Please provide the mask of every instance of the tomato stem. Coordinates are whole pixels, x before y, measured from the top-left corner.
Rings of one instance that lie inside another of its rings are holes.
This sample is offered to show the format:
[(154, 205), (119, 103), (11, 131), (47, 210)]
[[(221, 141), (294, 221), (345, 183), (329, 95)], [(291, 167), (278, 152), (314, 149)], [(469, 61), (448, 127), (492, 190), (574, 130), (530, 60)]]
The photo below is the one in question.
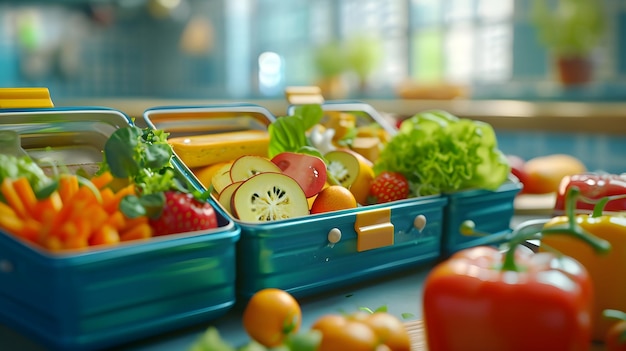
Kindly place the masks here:
[[(575, 212), (576, 203), (577, 199), (580, 194), (580, 189), (577, 187), (570, 187), (566, 195), (566, 214), (568, 218), (566, 225), (553, 226), (549, 228), (542, 227), (550, 220), (539, 220), (527, 223), (521, 228), (514, 231), (512, 238), (509, 242), (509, 247), (505, 255), (503, 264), (501, 270), (519, 271), (520, 269), (515, 262), (515, 253), (517, 246), (534, 237), (539, 233), (543, 236), (556, 234), (565, 235), (570, 235), (585, 242), (593, 248), (597, 253), (605, 253), (609, 251), (611, 247), (610, 243), (588, 232), (578, 224)], [(541, 229), (537, 228), (541, 225)]]

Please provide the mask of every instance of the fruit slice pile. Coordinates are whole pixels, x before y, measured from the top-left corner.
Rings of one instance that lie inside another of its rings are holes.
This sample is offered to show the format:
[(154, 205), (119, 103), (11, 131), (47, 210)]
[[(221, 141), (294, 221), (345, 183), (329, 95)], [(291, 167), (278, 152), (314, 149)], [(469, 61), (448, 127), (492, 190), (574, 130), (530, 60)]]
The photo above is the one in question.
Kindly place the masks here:
[[(311, 172), (306, 176), (298, 171), (304, 163), (291, 163), (288, 155), (284, 155), (275, 163), (265, 157), (250, 155), (240, 157), (231, 163), (223, 165), (213, 176), (211, 183), (219, 203), (236, 218), (244, 221), (261, 222), (301, 217), (309, 214), (309, 206), (306, 194), (317, 194), (326, 181), (326, 175), (323, 160), (321, 169), (308, 168)], [(311, 163), (313, 156), (297, 155), (296, 160), (306, 159), (310, 163), (306, 166), (314, 167)], [(284, 172), (277, 163), (284, 167)]]

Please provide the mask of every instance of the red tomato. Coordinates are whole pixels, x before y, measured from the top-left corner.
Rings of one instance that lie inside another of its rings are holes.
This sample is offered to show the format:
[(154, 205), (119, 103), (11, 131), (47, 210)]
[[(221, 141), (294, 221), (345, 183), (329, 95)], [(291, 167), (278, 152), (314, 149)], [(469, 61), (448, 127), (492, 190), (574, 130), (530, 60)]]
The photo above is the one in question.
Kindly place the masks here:
[[(582, 196), (593, 201), (597, 201), (605, 197), (612, 196), (626, 195), (626, 175), (610, 174), (599, 174), (587, 173), (585, 174), (579, 174), (568, 176), (563, 178), (560, 185), (555, 204), (555, 211), (559, 213), (563, 212), (565, 208), (565, 195), (570, 187), (575, 186), (579, 188)], [(605, 211), (618, 212), (626, 210), (626, 198), (614, 198), (607, 202), (604, 208)], [(580, 200), (576, 204), (576, 210), (592, 210), (596, 204)]]
[(327, 179), (327, 175), (326, 164), (321, 158), (311, 155), (289, 152), (282, 152), (273, 157), (271, 161), (279, 167), (283, 173), (293, 178), (302, 188), (307, 198), (311, 197), (319, 193), (323, 188)]

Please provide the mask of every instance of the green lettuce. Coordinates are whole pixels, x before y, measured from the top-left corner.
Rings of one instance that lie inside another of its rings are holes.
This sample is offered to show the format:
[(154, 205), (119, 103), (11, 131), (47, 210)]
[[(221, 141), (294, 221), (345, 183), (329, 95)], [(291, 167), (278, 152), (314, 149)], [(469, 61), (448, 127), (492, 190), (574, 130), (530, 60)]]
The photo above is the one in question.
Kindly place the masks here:
[(505, 156), (498, 148), (495, 132), (489, 124), (479, 121), (457, 117), (445, 111), (433, 110), (417, 114), (402, 122), (399, 129), (382, 151), (374, 166), (374, 172), (379, 173), (385, 170), (400, 172), (408, 179), (415, 196), (430, 195), (476, 188), (490, 190), (495, 190), (507, 180), (510, 168)]
[(29, 157), (17, 157), (0, 153), (0, 163), (3, 167), (0, 167), (0, 183), (6, 178), (15, 179), (22, 177), (27, 178), (31, 186), (36, 192), (40, 191), (50, 184), (52, 181), (45, 173), (42, 168)]

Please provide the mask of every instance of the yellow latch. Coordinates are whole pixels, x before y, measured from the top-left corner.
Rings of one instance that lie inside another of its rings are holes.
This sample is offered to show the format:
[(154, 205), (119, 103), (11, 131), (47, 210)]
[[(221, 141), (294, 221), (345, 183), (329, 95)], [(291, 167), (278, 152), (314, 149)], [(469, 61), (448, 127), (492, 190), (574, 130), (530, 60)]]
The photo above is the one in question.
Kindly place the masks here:
[(389, 246), (394, 244), (394, 226), (391, 222), (391, 208), (382, 208), (378, 209), (362, 212), (356, 214), (355, 229), (357, 236), (357, 251), (359, 252), (382, 247)]
[(0, 88), (0, 109), (19, 108), (52, 108), (54, 106), (47, 88)]

